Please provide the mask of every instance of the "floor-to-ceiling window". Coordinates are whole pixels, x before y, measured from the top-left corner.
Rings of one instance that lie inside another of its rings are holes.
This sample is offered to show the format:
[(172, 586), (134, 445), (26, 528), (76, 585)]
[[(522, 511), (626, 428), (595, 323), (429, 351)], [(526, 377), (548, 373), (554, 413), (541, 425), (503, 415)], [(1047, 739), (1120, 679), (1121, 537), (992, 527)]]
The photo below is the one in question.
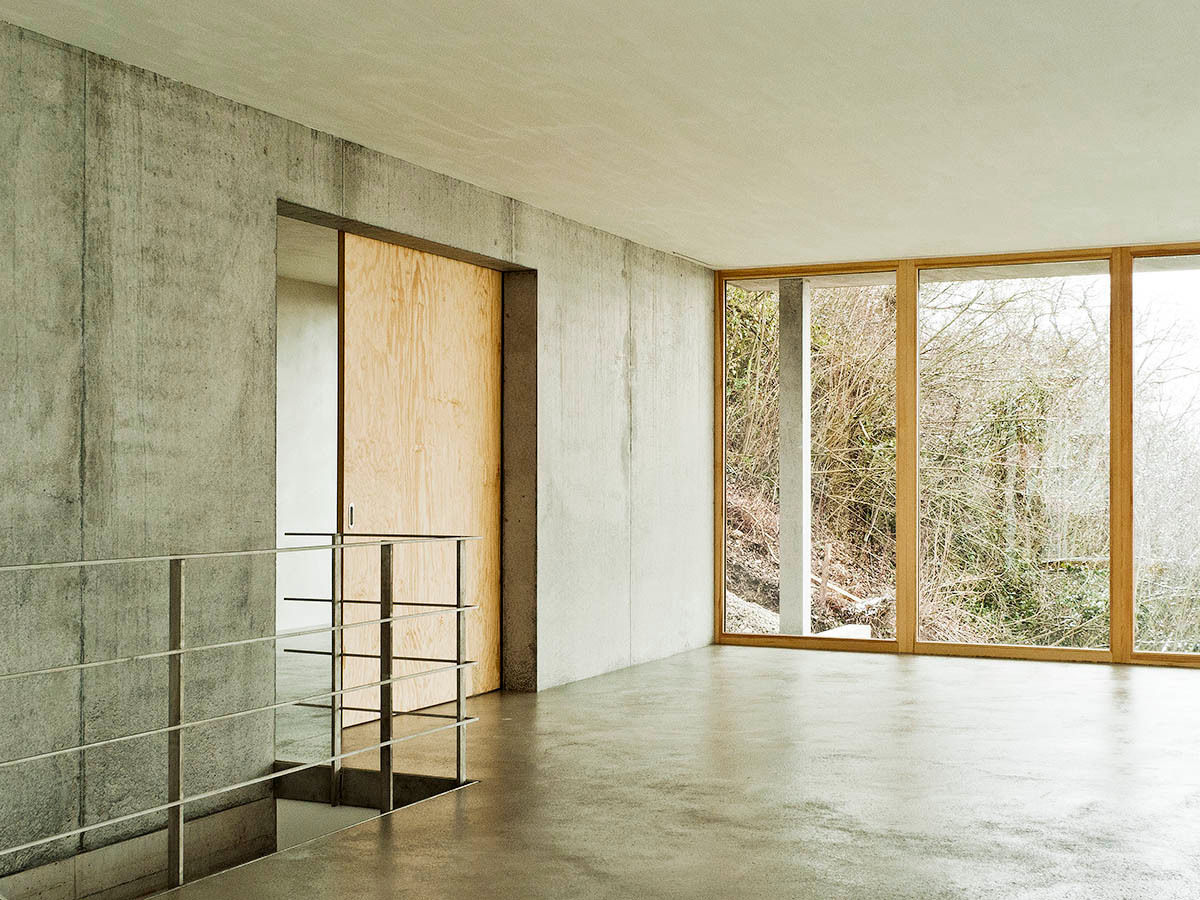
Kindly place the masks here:
[(970, 257), (952, 257), (718, 272), (719, 338), (717, 639), (730, 642), (967, 655), (1200, 665), (1200, 462), (1200, 245), (1168, 245)]
[(896, 293), (894, 272), (732, 281), (725, 284), (725, 471), (726, 583), (723, 629), (731, 633), (804, 635), (864, 639), (891, 639), (895, 637), (896, 385), (895, 377)]
[(725, 577), (722, 630), (733, 633), (776, 634), (780, 631), (779, 598), (779, 421), (780, 417), (779, 304), (778, 279), (751, 282), (730, 282), (725, 285), (724, 313), (725, 355), (724, 443), (725, 455), (724, 486)]
[(1135, 649), (1140, 651), (1200, 653), (1200, 256), (1136, 258), (1132, 276), (1133, 378), (1134, 572)]
[(919, 385), (919, 601), (918, 640), (1067, 647), (1107, 647), (1109, 638), (1108, 458), (1109, 454), (1109, 273), (1107, 261), (921, 270), (917, 305)]

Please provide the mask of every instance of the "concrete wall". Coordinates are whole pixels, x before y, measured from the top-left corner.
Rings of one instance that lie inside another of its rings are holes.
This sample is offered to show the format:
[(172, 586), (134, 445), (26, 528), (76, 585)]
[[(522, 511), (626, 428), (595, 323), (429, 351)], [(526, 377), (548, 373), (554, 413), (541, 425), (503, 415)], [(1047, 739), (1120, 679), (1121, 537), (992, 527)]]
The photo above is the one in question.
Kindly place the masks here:
[(630, 663), (659, 659), (666, 649), (702, 646), (712, 642), (712, 594), (713, 519), (712, 515), (713, 423), (713, 276), (681, 260), (626, 243), (626, 264), (630, 294), (630, 458), (629, 516), (631, 539), (630, 576)]
[[(137, 69), (0, 24), (0, 376), (6, 386), (1, 450), (0, 549), (4, 561), (126, 555), (177, 550), (268, 546), (275, 538), (275, 214), (279, 199), (536, 269), (536, 617), (518, 647), (536, 648), (536, 673), (526, 666), (523, 687), (547, 687), (709, 642), (711, 617), (712, 276), (701, 268), (489, 192)], [(7, 670), (128, 653), (165, 642), (166, 566), (59, 577), (47, 588), (17, 578), (0, 587), (0, 620), (23, 639), (5, 644)], [(163, 742), (145, 741), (1, 778), (0, 836), (6, 843), (132, 810), (162, 798)], [(3, 685), (0, 749), (8, 756), (38, 745), (65, 745), (164, 722), (163, 666), (148, 665), (61, 679), (27, 696)], [(274, 623), (274, 565), (266, 561), (194, 565), (188, 573), (187, 639), (191, 644), (270, 632)], [(189, 658), (188, 717), (268, 702), (273, 695), (272, 652), (264, 646)], [(237, 720), (189, 737), (189, 792), (267, 770), (273, 753), (270, 717)], [(161, 825), (140, 820), (76, 843), (86, 847)], [(259, 795), (251, 791), (199, 805), (201, 811)]]
[[(83, 310), (84, 62), (82, 55), (51, 49), (15, 28), (0, 28), (0, 380), (0, 558), (9, 563), (80, 558), (82, 537), (81, 414), (83, 393)], [(0, 575), (0, 626), (3, 636), (2, 671), (19, 671), (77, 661), (82, 641), (82, 594), (79, 573), (67, 570), (24, 575)], [(80, 813), (81, 761), (70, 755), (0, 771), (0, 848), (75, 827)], [(34, 680), (0, 681), (0, 758), (10, 759), (79, 743), (82, 719), (79, 674), (64, 674)], [(0, 859), (0, 874), (70, 852), (79, 842), (69, 839), (60, 845)]]
[(538, 420), (538, 332), (537, 328), (538, 298), (537, 273), (532, 271), (514, 271), (503, 275), (502, 378), (501, 564), (502, 629), (501, 680), (506, 690), (537, 691), (538, 666), (537, 662)]
[[(166, 829), (160, 829), (117, 843), (103, 846), (5, 876), (0, 876), (0, 896), (14, 900), (128, 900), (165, 890), (168, 884)], [(275, 818), (276, 801), (269, 796), (256, 801), (201, 817), (189, 818), (184, 824), (185, 877), (188, 881), (262, 857), (276, 848), (276, 836), (262, 828), (262, 822)]]
[[(331, 531), (337, 527), (337, 478), (338, 288), (280, 277), (277, 281), (276, 416), (276, 546), (298, 546), (327, 542), (313, 537), (286, 537), (286, 531)], [(289, 630), (330, 624), (329, 606), (282, 601), (285, 596), (330, 597), (330, 564), (328, 552), (286, 553), (276, 557), (276, 629)], [(287, 646), (325, 650), (330, 646), (327, 634), (289, 640)]]
[(542, 689), (712, 642), (712, 458), (713, 274), (705, 269), (517, 202), (514, 206), (514, 259), (538, 272), (537, 685)]

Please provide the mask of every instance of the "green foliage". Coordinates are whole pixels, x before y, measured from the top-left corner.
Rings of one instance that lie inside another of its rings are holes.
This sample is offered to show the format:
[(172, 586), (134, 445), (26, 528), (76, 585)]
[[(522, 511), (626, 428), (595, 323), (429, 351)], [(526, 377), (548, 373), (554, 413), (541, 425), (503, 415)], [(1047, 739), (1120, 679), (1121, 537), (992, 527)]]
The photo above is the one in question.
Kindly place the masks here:
[[(1108, 294), (1105, 280), (1080, 276), (986, 281), (922, 281), (919, 304), (920, 428), (919, 471), (920, 634), (923, 639), (1061, 646), (1106, 646), (1108, 635)], [(895, 294), (880, 287), (809, 287), (813, 572), (821, 572), (827, 547), (832, 581), (860, 598), (885, 598), (894, 592), (895, 523)], [(1200, 335), (1181, 333), (1169, 307), (1154, 328), (1139, 324), (1135, 376), (1136, 553), (1135, 630), (1139, 648), (1200, 653), (1200, 556), (1193, 540), (1200, 518), (1200, 377), (1194, 354)], [(779, 401), (779, 307), (776, 293), (729, 288), (727, 310), (727, 440), (731, 588), (769, 608), (778, 607)], [(865, 620), (862, 610), (814, 606), (814, 628)], [(891, 622), (867, 615), (877, 636), (887, 635)]]
[(922, 290), (920, 494), (922, 637), (1059, 646), (1104, 646), (1107, 642), (1107, 319), (1090, 308), (1102, 302), (1087, 280), (1043, 279), (1036, 281), (950, 282)]
[(895, 383), (895, 290), (881, 287), (835, 287), (809, 290), (811, 475), (814, 554), (829, 544), (857, 575), (847, 580), (864, 596), (894, 595), (896, 454)]
[(726, 441), (729, 476), (739, 487), (777, 502), (779, 463), (779, 329), (778, 301), (774, 292), (750, 292), (731, 286), (727, 293), (726, 314)]
[[(1107, 316), (1095, 314), (1096, 297), (1084, 286), (1044, 280), (1037, 282), (947, 283), (922, 292), (920, 497), (921, 633), (927, 639), (1077, 646), (1102, 646), (1107, 638)], [(830, 566), (863, 597), (894, 593), (895, 525), (895, 293), (890, 287), (819, 287), (809, 291), (811, 395), (810, 410), (814, 554), (827, 545), (836, 555)], [(738, 492), (771, 502), (778, 515), (779, 429), (778, 300), (774, 293), (730, 289), (727, 310), (727, 438), (729, 479)], [(761, 536), (777, 535), (777, 526), (757, 516), (755, 527)]]

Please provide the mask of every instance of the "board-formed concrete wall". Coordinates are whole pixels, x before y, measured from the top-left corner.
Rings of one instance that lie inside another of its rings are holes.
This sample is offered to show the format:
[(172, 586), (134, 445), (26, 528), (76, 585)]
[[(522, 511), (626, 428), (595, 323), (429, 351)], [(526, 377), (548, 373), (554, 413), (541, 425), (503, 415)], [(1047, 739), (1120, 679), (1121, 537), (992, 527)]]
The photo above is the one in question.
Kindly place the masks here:
[[(710, 642), (712, 569), (712, 280), (707, 269), (160, 76), (0, 23), (0, 375), (5, 386), (0, 448), (0, 562), (270, 546), (275, 536), (275, 218), (278, 199), (536, 269), (536, 436), (536, 512), (536, 635), (519, 643), (537, 652), (518, 688), (545, 688)], [(6, 671), (128, 653), (165, 642), (165, 567), (0, 583)], [(146, 741), (55, 762), (19, 776), (0, 769), (0, 845), (115, 815), (161, 800), (165, 742)], [(150, 664), (58, 678), (33, 689), (0, 682), (0, 753), (6, 756), (155, 726), (164, 722), (163, 666)], [(188, 574), (187, 639), (192, 644), (270, 632), (274, 626), (274, 565), (264, 562), (195, 565)], [(271, 701), (273, 653), (258, 646), (189, 659), (187, 715), (193, 717)], [(267, 770), (273, 753), (270, 717), (231, 722), (188, 737), (188, 792)], [(85, 848), (161, 825), (140, 820), (70, 844)], [(202, 804), (198, 812), (260, 795), (250, 791)], [(23, 856), (22, 866), (63, 853), (54, 848)]]
[[(0, 421), (0, 560), (15, 563), (78, 558), (82, 552), (82, 476), (83, 333), (84, 65), (83, 55), (52, 49), (13, 27), (0, 27), (0, 382), (3, 386)], [(82, 588), (78, 572), (67, 570), (0, 576), (0, 626), (3, 672), (22, 671), (77, 661), (82, 641)], [(0, 682), (0, 758), (9, 759), (79, 744), (82, 722), (80, 674), (71, 673), (30, 680)], [(81, 762), (76, 756), (59, 757), (0, 772), (0, 847), (77, 827), (81, 811)], [(0, 873), (70, 852), (79, 842), (67, 839), (59, 845), (0, 860)]]

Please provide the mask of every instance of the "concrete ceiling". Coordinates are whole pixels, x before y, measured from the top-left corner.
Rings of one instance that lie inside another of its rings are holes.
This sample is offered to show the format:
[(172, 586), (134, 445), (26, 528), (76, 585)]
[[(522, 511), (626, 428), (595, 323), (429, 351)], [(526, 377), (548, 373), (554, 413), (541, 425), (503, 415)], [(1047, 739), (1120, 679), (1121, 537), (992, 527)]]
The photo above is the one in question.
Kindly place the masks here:
[(772, 0), (686, 4), (556, 0), (420, 3), (403, 0), (194, 0), (190, 4), (146, 0), (0, 0), (0, 18), (267, 110), (635, 240), (716, 265), (746, 265), (1200, 239), (1197, 162), (1200, 145), (1200, 4), (1069, 0), (987, 3), (958, 0)]
[(277, 276), (331, 286), (337, 286), (339, 273), (338, 252), (338, 231), (281, 216), (277, 218), (276, 268)]

